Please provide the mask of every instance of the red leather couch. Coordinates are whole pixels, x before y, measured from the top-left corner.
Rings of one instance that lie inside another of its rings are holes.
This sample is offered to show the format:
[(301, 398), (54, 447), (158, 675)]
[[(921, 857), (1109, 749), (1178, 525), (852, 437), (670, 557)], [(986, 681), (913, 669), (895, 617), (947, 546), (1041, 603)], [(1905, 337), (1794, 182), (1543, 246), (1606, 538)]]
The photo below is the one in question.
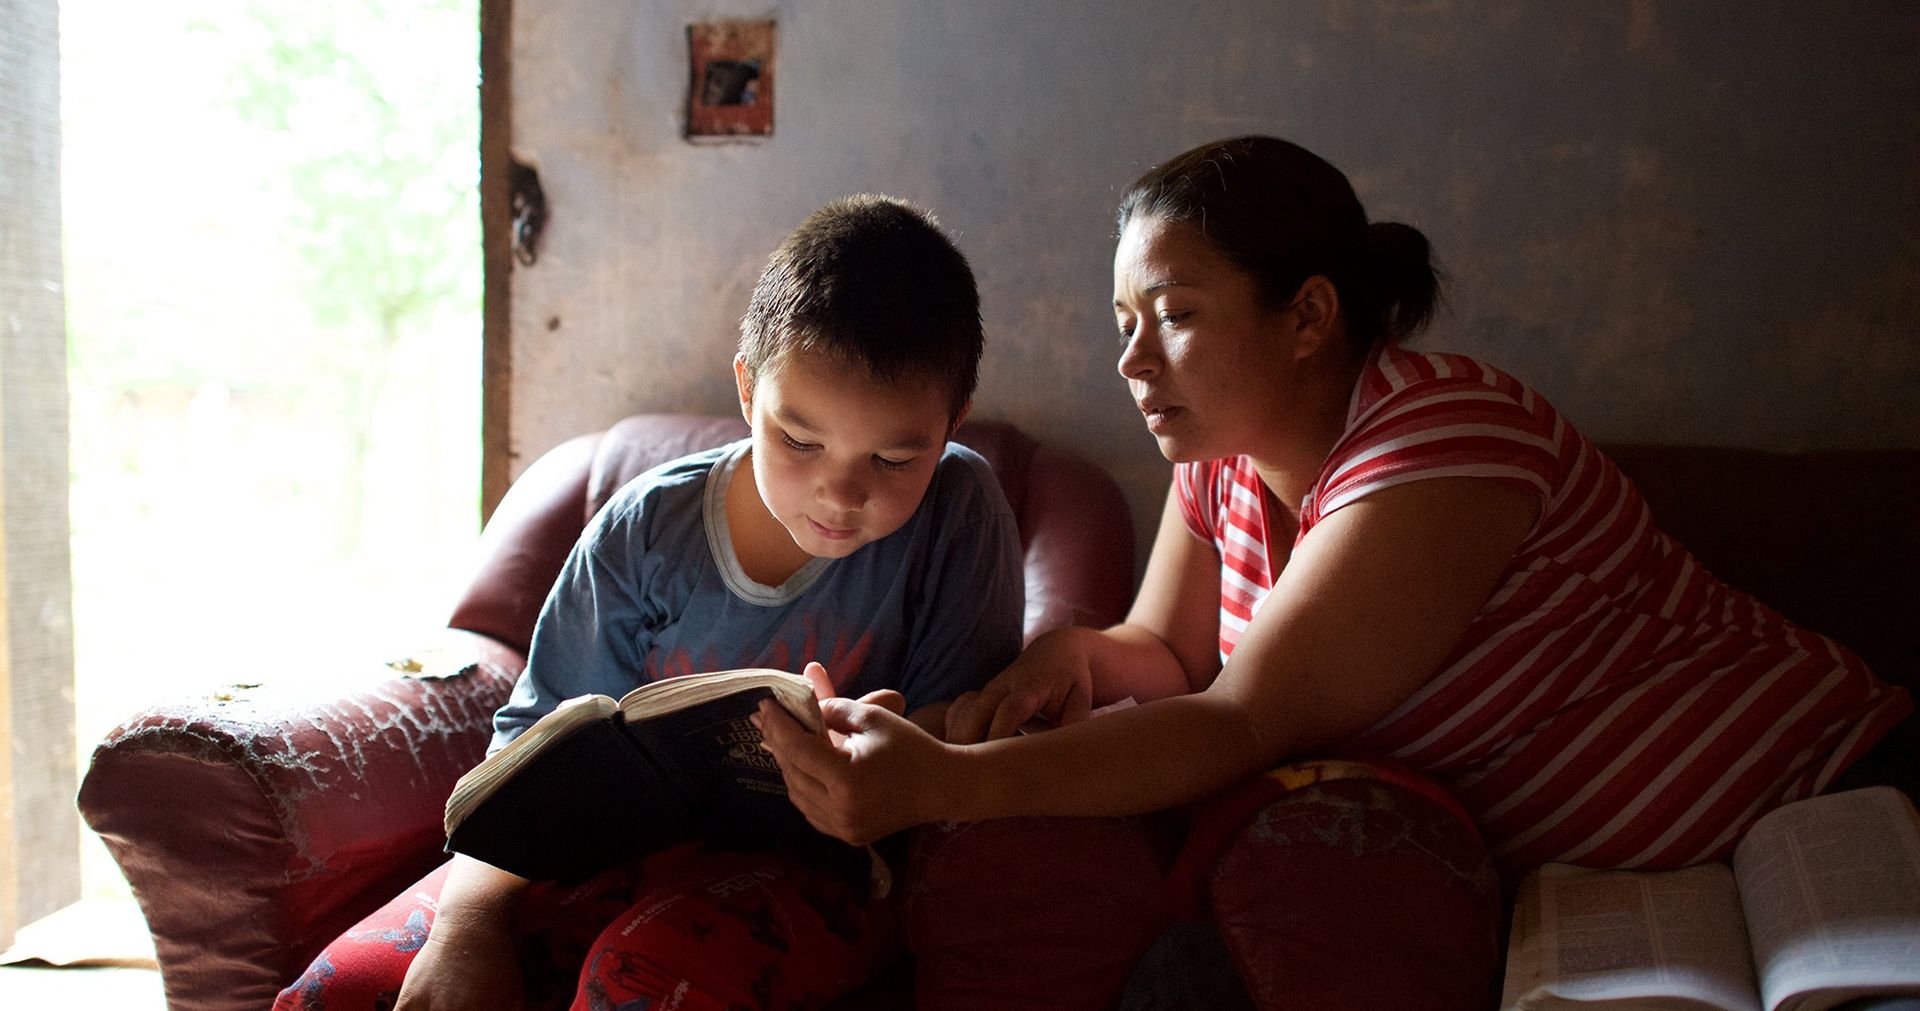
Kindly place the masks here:
[[(660, 462), (742, 437), (747, 428), (739, 418), (642, 414), (558, 446), (537, 460), (507, 493), (481, 535), (480, 565), (449, 621), (452, 643), (427, 652), (429, 671), (394, 677), (339, 698), (276, 684), (163, 703), (131, 717), (98, 745), (79, 793), (79, 807), (126, 873), (153, 933), (170, 1008), (179, 1011), (265, 1008), (326, 943), (443, 860), (441, 810), (455, 780), (483, 756), (492, 716), (520, 671), (539, 607), (587, 519), (629, 478)], [(1120, 620), (1131, 600), (1135, 537), (1125, 501), (1111, 477), (1081, 458), (1040, 444), (1003, 422), (971, 421), (956, 436), (989, 460), (1015, 511), (1026, 561), (1027, 635), (1064, 623), (1105, 624)]]
[[(126, 870), (154, 933), (170, 1003), (177, 1009), (262, 1007), (328, 940), (441, 860), (440, 808), (454, 779), (483, 753), (489, 717), (517, 673), (538, 607), (585, 518), (625, 479), (656, 462), (737, 437), (744, 427), (735, 419), (641, 416), (553, 449), (518, 480), (485, 530), (480, 568), (450, 622), (475, 665), (451, 678), (396, 678), (343, 699), (240, 698), (167, 703), (134, 716), (99, 745), (80, 794), (80, 808)], [(1887, 680), (1920, 688), (1920, 450), (1786, 454), (1697, 447), (1613, 446), (1607, 450), (1638, 483), (1660, 521), (1715, 573), (1859, 651)], [(992, 462), (1015, 508), (1027, 553), (1028, 635), (1063, 622), (1104, 623), (1121, 617), (1132, 593), (1132, 530), (1112, 480), (1080, 458), (1035, 444), (1008, 426), (978, 421), (959, 434)], [(1890, 774), (1913, 783), (1920, 765), (1920, 730), (1912, 719), (1899, 730)]]

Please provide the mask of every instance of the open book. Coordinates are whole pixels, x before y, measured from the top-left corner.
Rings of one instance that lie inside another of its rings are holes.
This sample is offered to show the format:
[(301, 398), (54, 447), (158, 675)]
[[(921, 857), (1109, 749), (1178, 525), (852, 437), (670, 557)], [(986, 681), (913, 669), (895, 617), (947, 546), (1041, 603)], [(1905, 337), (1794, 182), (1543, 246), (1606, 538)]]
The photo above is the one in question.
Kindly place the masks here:
[(758, 667), (673, 678), (642, 685), (618, 700), (597, 694), (568, 700), (459, 779), (445, 809), (446, 848), (530, 879), (576, 881), (633, 858), (694, 839), (725, 845), (797, 851), (871, 879), (877, 893), (884, 894), (889, 881), (884, 864), (866, 848), (853, 847), (815, 831), (789, 799), (778, 765), (760, 746), (762, 737), (749, 721), (762, 699), (772, 697), (808, 730), (821, 733), (822, 723), (812, 689), (803, 676)]
[(1743, 1011), (1822, 1011), (1861, 997), (1920, 994), (1920, 817), (1906, 797), (1889, 787), (1873, 787), (1786, 804), (1757, 821), (1736, 849), (1731, 865), (1711, 864), (1669, 872), (1590, 871), (1550, 864), (1523, 881), (1514, 917), (1502, 1005), (1510, 1011), (1611, 1008)]

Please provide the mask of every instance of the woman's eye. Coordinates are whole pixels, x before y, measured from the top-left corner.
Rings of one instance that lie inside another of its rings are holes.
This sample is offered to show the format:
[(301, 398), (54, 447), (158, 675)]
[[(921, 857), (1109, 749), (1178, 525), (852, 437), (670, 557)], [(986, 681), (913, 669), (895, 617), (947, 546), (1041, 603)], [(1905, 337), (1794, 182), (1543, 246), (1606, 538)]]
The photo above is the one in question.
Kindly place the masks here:
[(1157, 316), (1162, 325), (1175, 325), (1192, 314), (1189, 312), (1176, 312), (1164, 311)]
[(877, 465), (888, 470), (898, 471), (907, 469), (911, 464), (912, 460), (897, 461), (876, 455), (873, 458)]
[(782, 433), (781, 438), (786, 446), (798, 452), (806, 453), (818, 450), (820, 447), (816, 444), (803, 443), (796, 440), (786, 433)]
[(1123, 324), (1118, 329), (1118, 335), (1120, 343), (1124, 346), (1133, 339), (1133, 327)]

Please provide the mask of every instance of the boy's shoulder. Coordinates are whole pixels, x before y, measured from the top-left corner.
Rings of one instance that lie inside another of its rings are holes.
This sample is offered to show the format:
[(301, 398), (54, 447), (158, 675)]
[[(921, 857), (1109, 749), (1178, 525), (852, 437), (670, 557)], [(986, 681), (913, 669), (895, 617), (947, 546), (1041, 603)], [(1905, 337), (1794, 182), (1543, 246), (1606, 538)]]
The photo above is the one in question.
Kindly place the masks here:
[(699, 512), (706, 488), (716, 466), (728, 457), (744, 449), (745, 439), (688, 454), (659, 464), (632, 477), (611, 495), (596, 518), (602, 523), (631, 521), (645, 515), (663, 513)]
[(957, 441), (949, 440), (945, 445), (942, 457), (938, 467), (939, 471), (963, 470), (975, 480), (983, 480), (997, 482), (990, 464), (980, 453), (968, 446)]
[(1011, 520), (1012, 510), (992, 466), (980, 453), (958, 442), (948, 441), (922, 504), (939, 509), (955, 521), (985, 518), (1002, 514)]

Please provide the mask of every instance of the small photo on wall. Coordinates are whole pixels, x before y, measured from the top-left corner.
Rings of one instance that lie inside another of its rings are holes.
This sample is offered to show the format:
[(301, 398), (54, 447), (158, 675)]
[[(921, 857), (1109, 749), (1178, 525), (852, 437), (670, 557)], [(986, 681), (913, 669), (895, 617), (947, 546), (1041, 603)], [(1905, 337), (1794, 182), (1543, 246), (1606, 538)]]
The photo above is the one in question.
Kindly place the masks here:
[(686, 137), (691, 138), (771, 136), (773, 129), (774, 75), (774, 22), (770, 20), (723, 20), (690, 24), (688, 30), (690, 69)]

